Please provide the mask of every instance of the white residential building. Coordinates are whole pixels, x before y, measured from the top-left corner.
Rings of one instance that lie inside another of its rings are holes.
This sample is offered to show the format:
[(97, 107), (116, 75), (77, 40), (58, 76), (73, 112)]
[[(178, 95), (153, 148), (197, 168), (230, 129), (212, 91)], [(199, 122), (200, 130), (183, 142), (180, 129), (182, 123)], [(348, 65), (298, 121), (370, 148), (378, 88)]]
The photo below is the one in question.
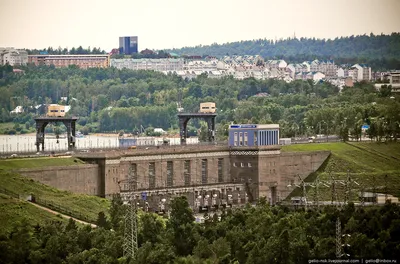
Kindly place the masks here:
[(17, 106), (14, 110), (10, 111), (10, 114), (19, 114), (24, 112), (24, 110), (22, 106)]
[(352, 79), (358, 81), (363, 81), (363, 80), (367, 81), (371, 81), (372, 77), (371, 70), (371, 68), (364, 64), (356, 64), (351, 67), (357, 69), (357, 74), (353, 73), (353, 76), (357, 79)]
[(336, 76), (337, 71), (338, 67), (335, 64), (333, 60), (327, 60), (325, 61), (321, 61), (319, 64), (318, 71), (322, 72), (323, 73), (327, 76), (333, 77), (331, 76)]
[(339, 77), (346, 77), (345, 74), (345, 70), (344, 69), (340, 67), (340, 69), (339, 67), (336, 71), (336, 76)]
[(217, 70), (218, 62), (218, 60), (205, 61), (201, 60), (196, 60), (194, 61), (189, 61), (185, 63), (184, 64), (184, 69), (187, 70), (199, 70), (210, 71)]
[(12, 48), (0, 48), (0, 65), (3, 65), (8, 64), (12, 66), (21, 65), (26, 65), (28, 62), (28, 53), (24, 50), (20, 50)]
[(312, 75), (312, 79), (316, 82), (321, 80), (325, 78), (326, 75), (321, 72), (313, 72)]
[(280, 69), (282, 70), (286, 68), (288, 64), (283, 60), (267, 60), (265, 63), (265, 67), (271, 69)]
[(180, 58), (177, 59), (168, 58), (164, 59), (110, 59), (110, 66), (120, 69), (125, 68), (135, 70), (143, 70), (166, 71), (179, 71), (184, 70), (184, 59)]

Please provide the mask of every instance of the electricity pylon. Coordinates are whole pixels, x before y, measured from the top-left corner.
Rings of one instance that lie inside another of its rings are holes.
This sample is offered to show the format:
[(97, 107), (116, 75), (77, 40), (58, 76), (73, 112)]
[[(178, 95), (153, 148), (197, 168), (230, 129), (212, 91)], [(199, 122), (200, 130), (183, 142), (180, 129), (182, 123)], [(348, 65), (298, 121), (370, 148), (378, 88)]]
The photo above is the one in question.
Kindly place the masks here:
[(123, 252), (124, 256), (129, 258), (135, 259), (138, 251), (137, 232), (138, 227), (137, 220), (137, 202), (135, 198), (134, 191), (136, 191), (137, 182), (132, 167), (129, 167), (128, 176), (128, 182), (127, 187), (128, 191), (127, 208), (124, 220), (124, 231)]
[(358, 186), (361, 185), (350, 177), (349, 169), (347, 172), (346, 186), (345, 199), (344, 204), (345, 202), (345, 204), (350, 202), (352, 198), (351, 195), (352, 186), (352, 182)]
[(338, 216), (336, 220), (336, 258), (339, 259), (342, 255), (342, 243), (341, 226), (341, 222), (339, 216)]

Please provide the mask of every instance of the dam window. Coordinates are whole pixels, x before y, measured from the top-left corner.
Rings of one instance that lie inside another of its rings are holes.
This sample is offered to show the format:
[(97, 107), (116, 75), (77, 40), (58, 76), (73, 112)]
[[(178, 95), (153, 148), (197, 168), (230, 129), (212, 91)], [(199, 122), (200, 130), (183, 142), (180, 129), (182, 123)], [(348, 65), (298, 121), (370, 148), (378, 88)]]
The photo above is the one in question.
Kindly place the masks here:
[(156, 183), (155, 174), (155, 162), (150, 162), (149, 165), (148, 175), (149, 177), (149, 188), (155, 188)]
[(171, 161), (167, 161), (167, 181), (166, 183), (167, 187), (172, 187), (173, 185), (173, 162)]
[(236, 132), (234, 132), (234, 146), (237, 146), (238, 144), (237, 139), (238, 139), (237, 135), (238, 137), (238, 133)]
[(138, 180), (137, 173), (137, 164), (133, 163), (135, 164), (131, 164), (128, 171), (128, 180), (131, 176), (133, 180), (133, 186), (136, 191), (137, 189)]
[(202, 159), (202, 167), (201, 171), (202, 175), (202, 184), (207, 184), (208, 178), (207, 180), (208, 176), (208, 168), (207, 159)]
[(223, 158), (219, 158), (218, 161), (218, 182), (223, 182)]
[(191, 182), (191, 161), (189, 160), (185, 160), (184, 163), (184, 184), (185, 186), (189, 186)]

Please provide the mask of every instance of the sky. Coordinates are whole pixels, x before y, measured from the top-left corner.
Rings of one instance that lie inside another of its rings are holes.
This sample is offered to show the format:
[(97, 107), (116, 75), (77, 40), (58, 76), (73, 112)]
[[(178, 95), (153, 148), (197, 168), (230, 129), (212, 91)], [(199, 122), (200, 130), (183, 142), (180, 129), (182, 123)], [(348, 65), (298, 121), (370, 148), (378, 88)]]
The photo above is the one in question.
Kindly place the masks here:
[(107, 51), (118, 47), (119, 36), (138, 36), (139, 50), (180, 48), (187, 46), (205, 45), (263, 38), (274, 39), (293, 37), (333, 38), (343, 36), (400, 32), (400, 0), (196, 0), (39, 0), (0, 0), (0, 47), (33, 48), (42, 49), (50, 46), (54, 48), (91, 47), (99, 47)]

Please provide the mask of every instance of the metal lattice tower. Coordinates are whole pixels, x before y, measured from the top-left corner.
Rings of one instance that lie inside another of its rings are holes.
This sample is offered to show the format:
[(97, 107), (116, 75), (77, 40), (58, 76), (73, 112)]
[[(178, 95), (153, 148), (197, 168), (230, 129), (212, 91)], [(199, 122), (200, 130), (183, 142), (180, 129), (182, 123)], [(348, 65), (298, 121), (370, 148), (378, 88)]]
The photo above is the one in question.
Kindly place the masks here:
[(319, 182), (319, 177), (318, 175), (315, 181), (314, 199), (314, 203), (317, 205), (317, 209), (319, 209), (319, 188), (320, 180)]
[(127, 183), (128, 191), (127, 208), (124, 220), (124, 231), (123, 252), (125, 257), (136, 258), (137, 253), (138, 249), (137, 234), (137, 207), (136, 200), (134, 195), (134, 191), (136, 191), (136, 176), (133, 171), (132, 167), (129, 167), (128, 178), (128, 185)]
[(388, 175), (385, 175), (384, 180), (385, 178), (385, 203), (387, 202), (388, 198), (388, 179), (387, 181)]
[(373, 177), (373, 184), (372, 182), (373, 186), (373, 204), (375, 205), (377, 202), (376, 185), (376, 180), (374, 175)]
[(334, 201), (338, 202), (337, 196), (336, 183), (334, 178), (331, 174), (330, 178), (331, 177), (331, 204), (334, 205)]
[(360, 200), (362, 208), (363, 207), (365, 206), (365, 196), (364, 198), (365, 194), (365, 188), (363, 184), (361, 187), (361, 195)]
[(338, 216), (336, 220), (336, 258), (339, 259), (342, 255), (342, 241), (341, 226), (341, 222), (339, 216)]
[(349, 173), (349, 169), (347, 172), (347, 177), (345, 186), (346, 188), (345, 193), (345, 197), (344, 204), (350, 203), (349, 202), (351, 199), (351, 181)]

